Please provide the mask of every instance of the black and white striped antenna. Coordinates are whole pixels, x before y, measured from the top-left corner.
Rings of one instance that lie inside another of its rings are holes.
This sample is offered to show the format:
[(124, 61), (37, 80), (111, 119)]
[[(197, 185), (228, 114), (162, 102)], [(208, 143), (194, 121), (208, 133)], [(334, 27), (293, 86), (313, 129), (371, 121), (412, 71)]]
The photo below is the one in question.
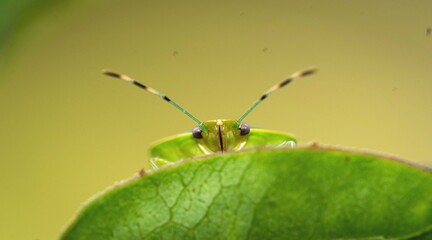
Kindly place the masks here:
[(152, 88), (141, 83), (126, 75), (114, 72), (110, 70), (103, 70), (102, 73), (108, 76), (109, 76), (129, 82), (140, 88), (144, 90), (160, 97), (166, 101), (185, 114), (194, 121), (198, 123), (201, 130), (205, 130), (205, 127), (200, 120), (195, 117), (182, 107), (177, 104), (177, 103), (173, 101), (164, 94), (155, 89)]
[(255, 103), (251, 105), (241, 117), (237, 120), (237, 124), (241, 124), (242, 120), (247, 116), (248, 116), (250, 112), (256, 108), (261, 102), (274, 92), (280, 89), (285, 86), (291, 82), (295, 79), (298, 79), (312, 74), (316, 72), (318, 68), (311, 68), (309, 69), (308, 69), (296, 72), (283, 81), (273, 86), (260, 97)]
[[(166, 101), (185, 114), (194, 121), (198, 123), (201, 130), (205, 130), (205, 127), (200, 120), (195, 117), (186, 110), (173, 101), (164, 94), (152, 88), (141, 83), (126, 75), (118, 73), (108, 70), (102, 70), (103, 74), (119, 79), (129, 82), (140, 88), (160, 97)], [(260, 103), (274, 92), (282, 88), (294, 80), (314, 74), (318, 70), (315, 68), (308, 69), (296, 72), (283, 81), (273, 86), (268, 90), (255, 102), (249, 107), (246, 111), (237, 121), (238, 126), (241, 124), (242, 120), (252, 112)]]

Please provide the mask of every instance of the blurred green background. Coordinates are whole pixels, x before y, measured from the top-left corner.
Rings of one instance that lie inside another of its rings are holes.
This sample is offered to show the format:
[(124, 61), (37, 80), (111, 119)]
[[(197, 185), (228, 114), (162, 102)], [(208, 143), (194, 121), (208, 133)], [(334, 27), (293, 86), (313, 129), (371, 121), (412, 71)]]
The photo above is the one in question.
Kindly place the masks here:
[(237, 118), (270, 86), (297, 70), (312, 66), (320, 67), (319, 74), (296, 82), (272, 96), (245, 120), (251, 125), (294, 133), (304, 145), (315, 140), (325, 144), (346, 146), (388, 153), (425, 165), (432, 165), (431, 141), (432, 131), (432, 36), (427, 35), (427, 29), (432, 26), (432, 1), (212, 1), (104, 1), (100, 0), (36, 1), (5, 1), (0, 2), (0, 164), (1, 170), (0, 239), (54, 239), (84, 201), (115, 182), (133, 175), (147, 164), (147, 149), (154, 140), (192, 129), (195, 123), (158, 98), (122, 82), (101, 75), (101, 69), (108, 68), (125, 73), (165, 93), (200, 119)]

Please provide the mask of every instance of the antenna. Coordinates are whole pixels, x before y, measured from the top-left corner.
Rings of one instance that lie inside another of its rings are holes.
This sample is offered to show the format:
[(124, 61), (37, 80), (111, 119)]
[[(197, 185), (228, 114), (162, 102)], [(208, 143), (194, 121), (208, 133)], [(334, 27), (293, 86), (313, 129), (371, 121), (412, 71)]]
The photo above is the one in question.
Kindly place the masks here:
[(273, 86), (260, 97), (252, 106), (248, 108), (244, 114), (237, 120), (237, 124), (240, 124), (245, 117), (260, 104), (260, 103), (274, 92), (279, 89), (280, 89), (288, 84), (295, 79), (301, 78), (312, 74), (316, 72), (318, 68), (311, 68), (305, 70), (299, 71), (294, 73), (289, 77), (283, 81)]
[(126, 75), (117, 73), (109, 70), (103, 70), (102, 73), (108, 76), (109, 76), (129, 82), (140, 88), (144, 90), (160, 97), (166, 101), (185, 114), (194, 121), (198, 123), (201, 130), (205, 130), (205, 127), (200, 120), (199, 120), (183, 108), (169, 98), (164, 94), (158, 91), (135, 80)]

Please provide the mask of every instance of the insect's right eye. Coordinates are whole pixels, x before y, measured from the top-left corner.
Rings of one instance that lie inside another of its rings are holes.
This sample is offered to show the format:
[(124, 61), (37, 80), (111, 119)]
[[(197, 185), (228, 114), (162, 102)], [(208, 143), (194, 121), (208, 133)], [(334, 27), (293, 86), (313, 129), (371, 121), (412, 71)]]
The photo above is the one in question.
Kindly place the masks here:
[(193, 137), (197, 139), (199, 139), (203, 138), (202, 133), (202, 131), (199, 126), (195, 126), (197, 127), (193, 128), (192, 133)]

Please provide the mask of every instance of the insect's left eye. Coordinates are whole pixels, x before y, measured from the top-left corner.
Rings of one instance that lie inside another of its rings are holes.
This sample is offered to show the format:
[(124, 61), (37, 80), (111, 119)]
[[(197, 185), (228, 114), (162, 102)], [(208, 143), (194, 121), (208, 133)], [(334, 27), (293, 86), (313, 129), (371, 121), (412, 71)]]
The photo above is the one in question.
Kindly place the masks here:
[(247, 135), (250, 131), (250, 126), (246, 123), (243, 122), (243, 124), (242, 122), (239, 128), (240, 130), (240, 135)]
[(202, 133), (202, 131), (199, 126), (197, 126), (193, 128), (192, 133), (193, 137), (197, 139), (199, 139), (203, 138)]

